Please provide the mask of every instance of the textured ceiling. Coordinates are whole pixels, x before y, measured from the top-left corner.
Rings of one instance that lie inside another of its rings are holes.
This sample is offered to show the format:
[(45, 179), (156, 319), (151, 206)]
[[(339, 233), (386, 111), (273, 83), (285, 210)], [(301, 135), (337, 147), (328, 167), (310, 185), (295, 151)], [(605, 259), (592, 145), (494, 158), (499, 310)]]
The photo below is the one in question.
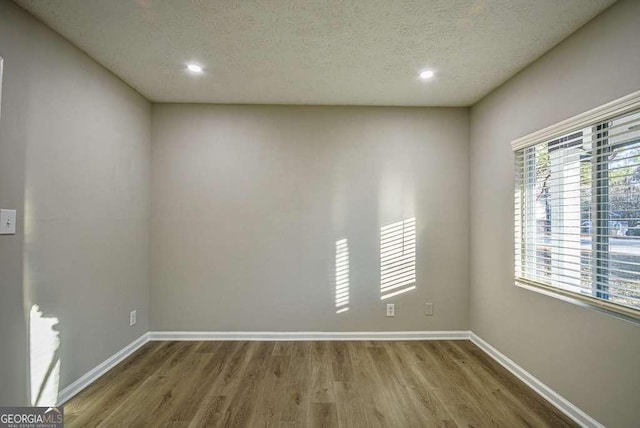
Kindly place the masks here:
[[(111, 0), (15, 0), (22, 6), (82, 49), (152, 101), (169, 102), (391, 105), (463, 106), (471, 105), (609, 6), (612, 0)], [(188, 75), (183, 67), (190, 60), (204, 65), (205, 73), (199, 76)], [(435, 69), (437, 76), (428, 82), (420, 81), (416, 76), (424, 68)]]

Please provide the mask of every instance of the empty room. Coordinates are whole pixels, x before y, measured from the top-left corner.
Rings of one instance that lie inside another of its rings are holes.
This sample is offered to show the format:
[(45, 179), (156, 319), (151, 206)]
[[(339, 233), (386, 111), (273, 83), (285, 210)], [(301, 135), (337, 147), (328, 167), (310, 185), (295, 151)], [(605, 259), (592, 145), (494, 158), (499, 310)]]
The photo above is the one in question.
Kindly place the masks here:
[(0, 0), (0, 428), (108, 427), (591, 427), (632, 428), (640, 426), (640, 0)]

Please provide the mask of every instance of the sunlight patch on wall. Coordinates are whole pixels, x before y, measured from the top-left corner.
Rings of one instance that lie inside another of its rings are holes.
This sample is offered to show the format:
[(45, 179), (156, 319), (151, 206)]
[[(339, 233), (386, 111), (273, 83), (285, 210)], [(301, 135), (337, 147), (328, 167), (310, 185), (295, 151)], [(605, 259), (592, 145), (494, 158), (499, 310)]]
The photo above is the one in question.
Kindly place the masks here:
[(343, 239), (336, 241), (336, 254), (335, 273), (336, 277), (335, 286), (335, 301), (336, 313), (339, 314), (349, 310), (349, 251), (347, 239)]
[(30, 312), (29, 338), (30, 352), (30, 383), (31, 405), (36, 406), (56, 406), (58, 397), (60, 368), (59, 346), (60, 346), (59, 332), (56, 328), (59, 322), (58, 318), (44, 316), (38, 305), (32, 305)]
[(407, 292), (416, 288), (415, 284), (416, 280), (416, 219), (413, 217), (381, 227), (380, 234), (380, 253), (381, 299), (386, 299)]

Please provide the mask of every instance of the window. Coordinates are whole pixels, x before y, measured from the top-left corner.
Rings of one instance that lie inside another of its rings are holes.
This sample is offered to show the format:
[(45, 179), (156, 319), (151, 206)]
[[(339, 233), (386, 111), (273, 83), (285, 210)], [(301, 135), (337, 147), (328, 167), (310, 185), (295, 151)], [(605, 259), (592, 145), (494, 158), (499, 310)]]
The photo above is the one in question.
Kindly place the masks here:
[(633, 95), (514, 142), (516, 178), (515, 197), (515, 284), (577, 303), (584, 304), (636, 321), (640, 320), (640, 95)]
[(0, 57), (0, 107), (1, 105), (2, 93), (2, 89), (3, 71), (3, 59), (4, 58)]

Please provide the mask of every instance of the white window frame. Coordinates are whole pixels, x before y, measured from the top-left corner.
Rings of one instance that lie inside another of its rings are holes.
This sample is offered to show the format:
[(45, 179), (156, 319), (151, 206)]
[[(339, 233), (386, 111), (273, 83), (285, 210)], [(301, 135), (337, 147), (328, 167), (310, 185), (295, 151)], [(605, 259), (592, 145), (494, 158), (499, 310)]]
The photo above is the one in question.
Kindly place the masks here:
[(2, 93), (3, 69), (3, 57), (0, 56), (0, 116), (1, 114), (2, 97)]
[[(640, 109), (640, 90), (631, 94), (548, 127), (512, 141), (511, 145), (514, 152), (529, 148), (541, 143), (550, 141), (619, 116)], [(640, 323), (640, 310), (629, 308), (581, 293), (577, 293), (568, 289), (562, 289), (515, 276), (515, 282), (516, 286), (562, 300), (567, 302), (599, 311), (612, 316), (636, 323)], [(524, 192), (516, 186), (515, 193), (516, 202), (514, 214), (522, 218), (533, 213), (521, 212), (518, 201), (519, 197), (524, 197), (531, 192)], [(527, 247), (536, 244), (528, 239), (523, 240), (519, 249), (516, 238), (515, 258), (520, 258)], [(514, 224), (514, 231), (516, 235), (527, 235), (527, 222), (520, 220), (520, 229)], [(526, 178), (523, 185), (526, 186)]]

